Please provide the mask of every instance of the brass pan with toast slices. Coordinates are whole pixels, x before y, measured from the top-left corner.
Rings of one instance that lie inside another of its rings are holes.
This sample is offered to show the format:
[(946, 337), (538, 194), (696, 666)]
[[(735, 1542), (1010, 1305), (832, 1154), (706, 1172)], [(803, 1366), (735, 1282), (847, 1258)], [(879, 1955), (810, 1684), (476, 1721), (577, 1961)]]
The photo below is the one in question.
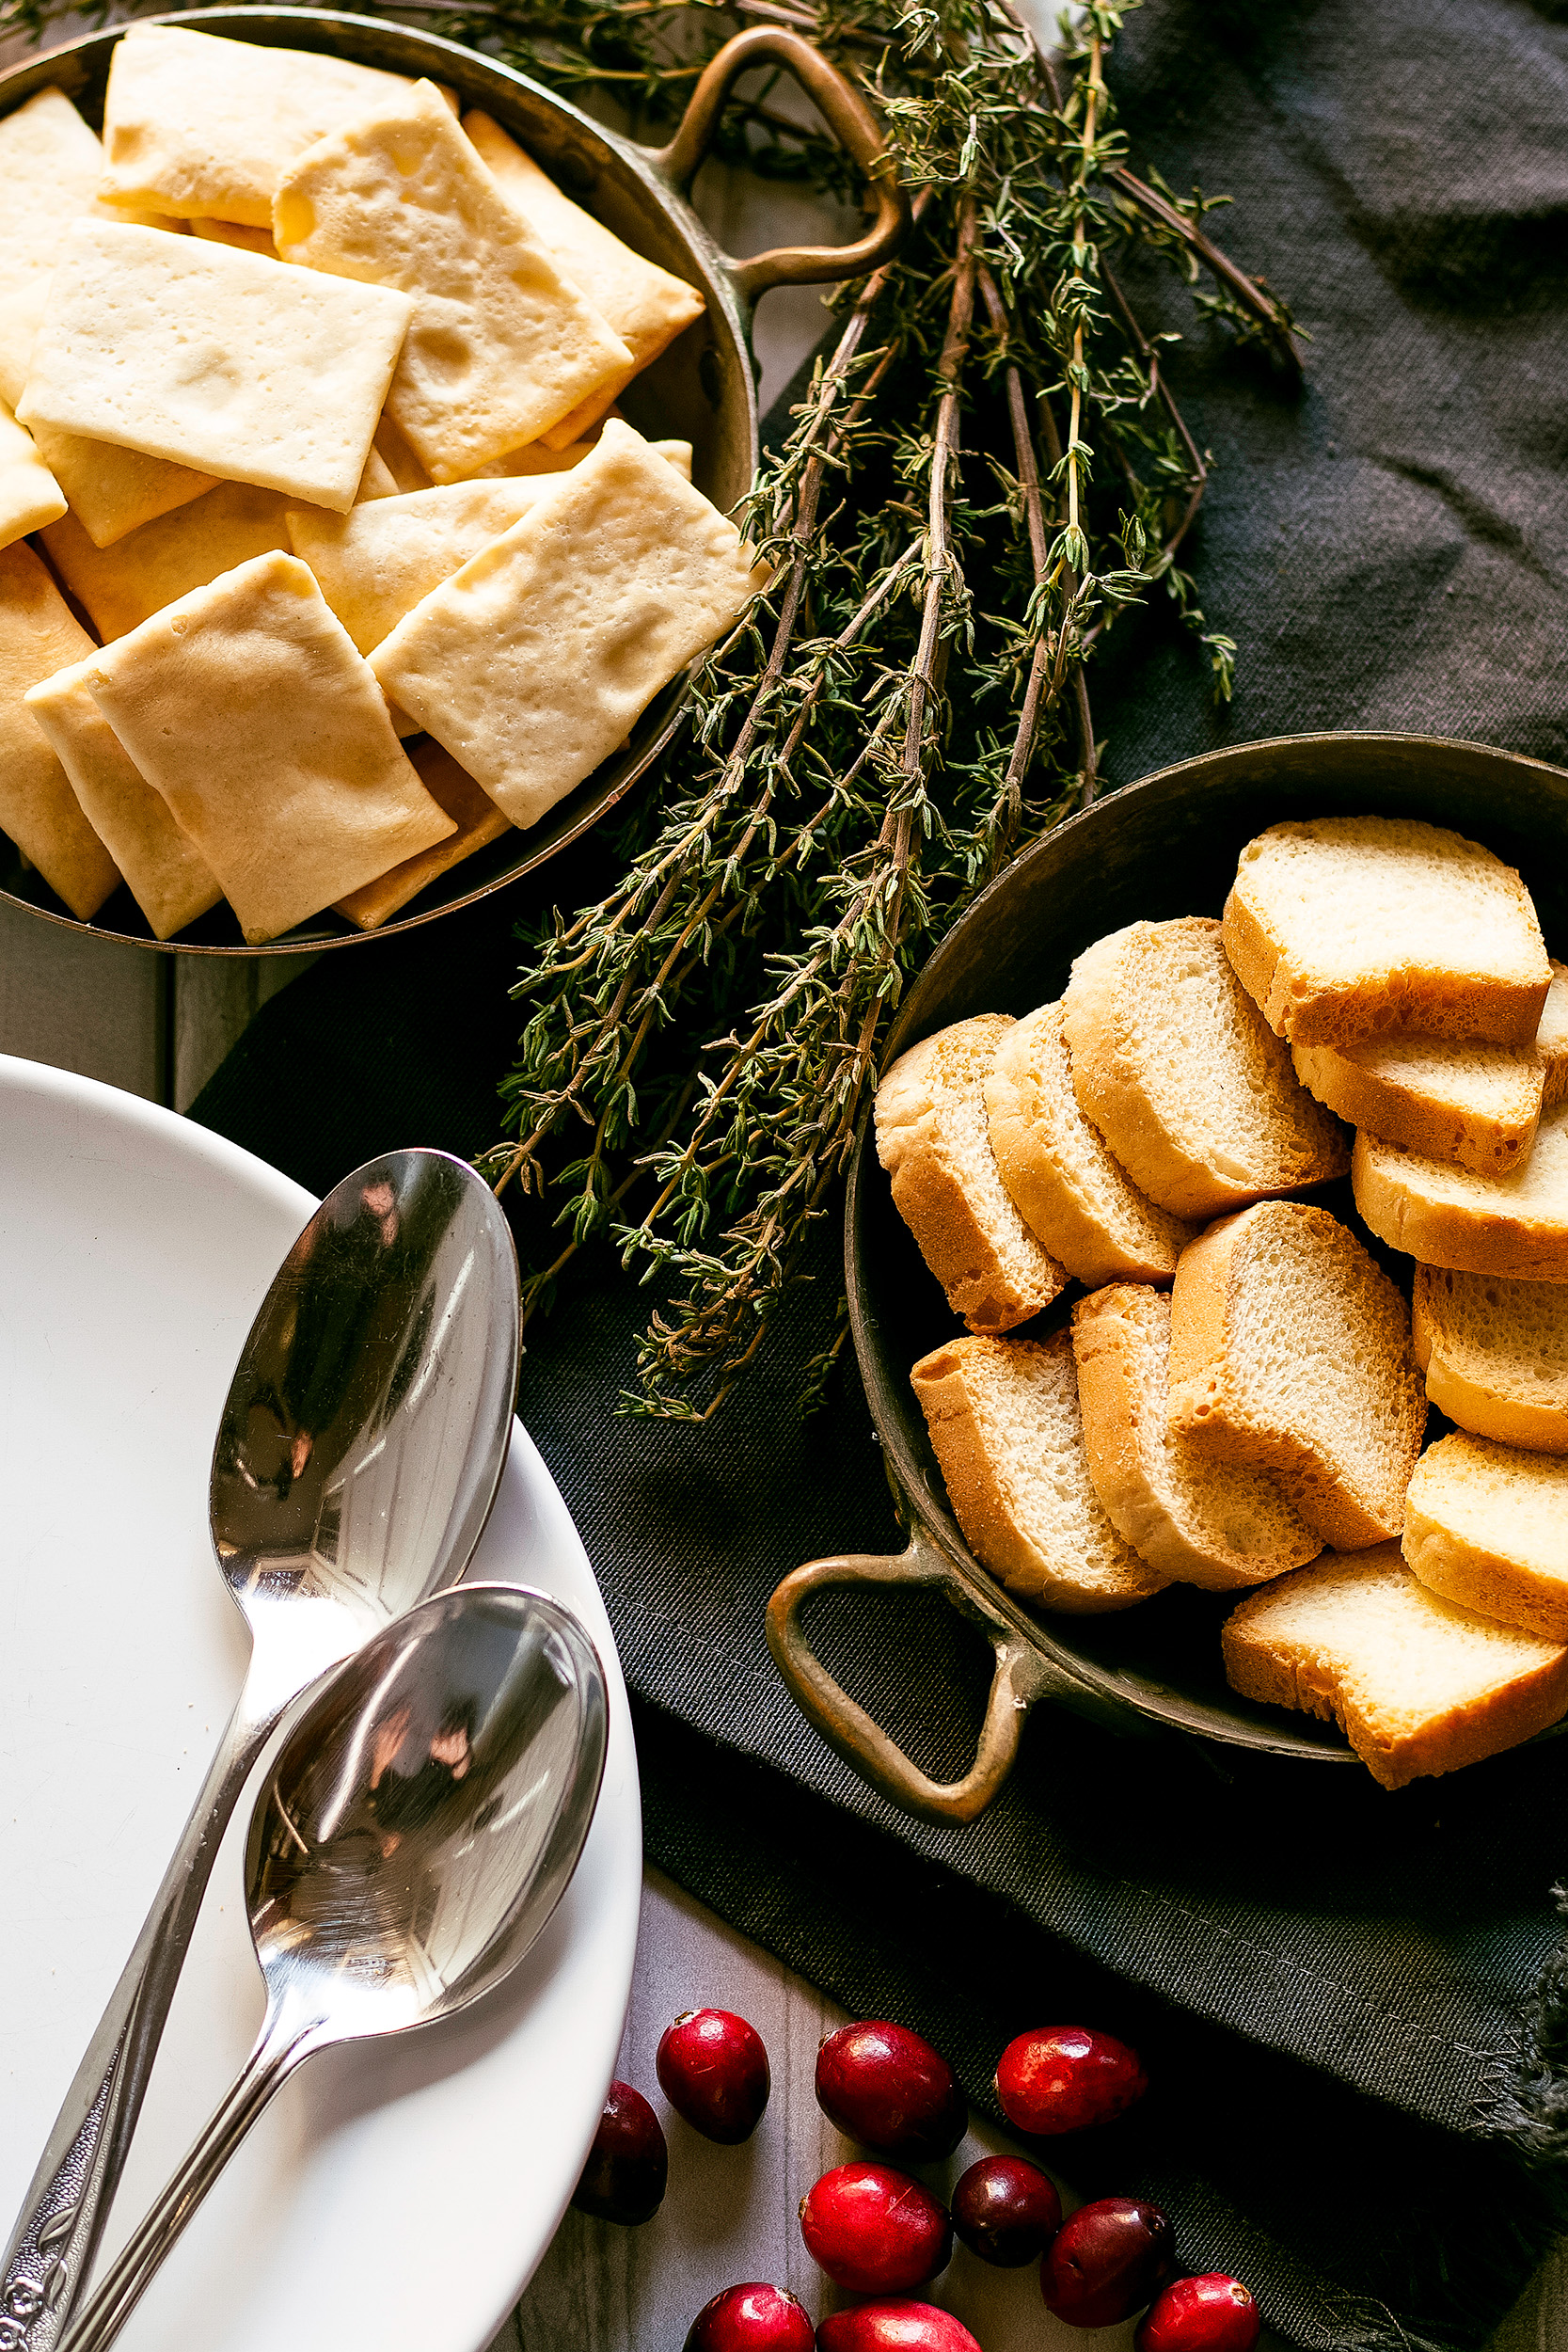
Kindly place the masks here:
[[(910, 1541), (902, 1554), (826, 1558), (802, 1565), (782, 1582), (768, 1606), (768, 1645), (790, 1691), (821, 1735), (885, 1797), (927, 1820), (967, 1821), (991, 1802), (1011, 1770), (1030, 1706), (1050, 1697), (1115, 1731), (1148, 1736), (1174, 1732), (1267, 1756), (1329, 1765), (1357, 1760), (1334, 1725), (1253, 1704), (1226, 1683), (1218, 1630), (1236, 1596), (1175, 1584), (1132, 1609), (1100, 1615), (1041, 1614), (1011, 1594), (975, 1558), (955, 1519), (910, 1376), (915, 1361), (960, 1328), (894, 1204), (889, 1178), (879, 1164), (868, 1109), (856, 1141), (846, 1203), (845, 1266), (851, 1330), (867, 1398)], [(987, 1012), (1022, 1015), (1063, 992), (1073, 959), (1104, 934), (1134, 921), (1220, 914), (1243, 845), (1270, 826), (1291, 818), (1360, 814), (1420, 819), (1462, 833), (1517, 868), (1533, 898), (1549, 951), (1568, 947), (1568, 772), (1501, 750), (1429, 737), (1343, 733), (1279, 739), (1203, 755), (1128, 787), (1063, 824), (998, 876), (942, 943), (906, 996), (883, 1064), (951, 1023)], [(995, 1653), (995, 1668), (974, 1765), (957, 1782), (929, 1778), (834, 1678), (812, 1647), (801, 1613), (826, 1586), (934, 1588), (977, 1627)], [(1384, 1251), (1355, 1216), (1347, 1182), (1331, 1203), (1409, 1290), (1409, 1262)], [(1066, 1320), (1065, 1299), (1039, 1320), (1053, 1327)]]
[[(725, 514), (750, 488), (758, 458), (758, 415), (750, 333), (753, 305), (770, 287), (862, 277), (892, 254), (909, 225), (908, 199), (879, 167), (884, 143), (873, 116), (848, 83), (811, 44), (783, 26), (748, 29), (725, 43), (698, 81), (673, 140), (658, 151), (619, 135), (507, 66), (425, 32), (326, 9), (261, 6), (206, 9), (137, 23), (177, 26), (268, 48), (306, 51), (437, 85), (505, 134), (573, 199), (636, 253), (695, 290), (703, 310), (626, 388), (620, 403), (627, 422), (656, 437), (689, 442), (694, 486)], [(842, 247), (784, 247), (736, 261), (719, 248), (688, 199), (735, 79), (763, 62), (791, 72), (866, 178), (872, 215), (864, 233)], [(594, 824), (644, 773), (677, 727), (687, 677), (680, 674), (652, 698), (618, 751), (527, 830), (509, 830), (425, 886), (405, 911), (377, 928), (394, 932), (474, 901), (528, 873)], [(63, 926), (193, 954), (286, 953), (341, 946), (373, 934), (325, 912), (261, 945), (246, 945), (229, 908), (220, 904), (168, 940), (155, 939), (125, 890), (117, 891), (89, 924), (75, 922), (12, 843), (0, 834), (0, 893)], [(0, 119), (54, 85), (95, 129), (102, 123), (110, 62), (125, 26), (88, 35), (0, 74)]]

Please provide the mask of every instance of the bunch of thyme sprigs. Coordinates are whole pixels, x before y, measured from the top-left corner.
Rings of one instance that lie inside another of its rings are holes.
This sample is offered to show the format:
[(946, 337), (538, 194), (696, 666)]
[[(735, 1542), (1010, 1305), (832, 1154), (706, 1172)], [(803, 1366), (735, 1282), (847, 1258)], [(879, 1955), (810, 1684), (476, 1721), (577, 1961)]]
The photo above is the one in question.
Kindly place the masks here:
[[(1184, 201), (1128, 171), (1103, 69), (1127, 7), (1092, 0), (1058, 58), (1046, 56), (1004, 0), (746, 0), (741, 12), (808, 30), (879, 107), (916, 218), (904, 250), (846, 298), (842, 333), (737, 517), (773, 572), (771, 586), (698, 674), (686, 734), (626, 827), (625, 875), (610, 896), (539, 931), (516, 992), (529, 1007), (517, 1063), (502, 1088), (511, 1136), (485, 1159), (493, 1180), (536, 1196), (525, 1223), (525, 1310), (546, 1307), (564, 1264), (589, 1237), (607, 1232), (657, 1291), (629, 1410), (706, 1419), (755, 1359), (842, 1174), (904, 983), (971, 897), (1022, 844), (1094, 796), (1098, 762), (1084, 665), (1114, 615), (1157, 584), (1173, 598), (1221, 695), (1229, 693), (1233, 644), (1208, 625), (1177, 557), (1204, 489), (1205, 464), (1106, 257), (1129, 236), (1153, 243), (1216, 283), (1205, 303), (1292, 360), (1289, 314), (1208, 243), (1201, 196)], [(655, 0), (562, 0), (551, 15), (487, 10), (489, 41), (557, 83), (607, 83), (651, 109), (684, 90), (734, 16)], [(766, 88), (742, 103), (729, 124), (734, 151), (838, 188), (843, 160), (778, 108)], [(812, 1375), (818, 1389), (844, 1340), (842, 1328)]]

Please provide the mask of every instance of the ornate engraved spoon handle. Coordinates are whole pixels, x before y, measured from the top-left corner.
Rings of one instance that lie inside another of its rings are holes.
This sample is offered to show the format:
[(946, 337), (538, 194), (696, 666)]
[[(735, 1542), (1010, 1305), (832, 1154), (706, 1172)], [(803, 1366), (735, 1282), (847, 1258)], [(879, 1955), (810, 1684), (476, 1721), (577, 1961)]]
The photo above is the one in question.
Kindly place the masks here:
[(293, 2069), (313, 2047), (311, 2023), (285, 2028), (270, 2011), (262, 2034), (243, 2070), (166, 2188), (102, 2280), (67, 2340), (63, 2352), (107, 2352), (166, 2255), (254, 2121)]

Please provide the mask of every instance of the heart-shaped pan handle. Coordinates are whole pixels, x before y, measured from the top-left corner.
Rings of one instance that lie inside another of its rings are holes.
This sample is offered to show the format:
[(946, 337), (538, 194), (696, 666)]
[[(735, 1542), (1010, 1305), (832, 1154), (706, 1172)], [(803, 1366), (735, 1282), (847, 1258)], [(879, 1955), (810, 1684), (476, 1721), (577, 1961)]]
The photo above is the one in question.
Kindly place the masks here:
[[(881, 1794), (913, 1815), (938, 1822), (968, 1822), (994, 1799), (1014, 1765), (1027, 1712), (1038, 1697), (1053, 1696), (1120, 1729), (1126, 1727), (1093, 1692), (1062, 1671), (960, 1576), (916, 1518), (907, 1550), (897, 1555), (840, 1555), (810, 1562), (786, 1575), (769, 1598), (766, 1628), (770, 1653), (793, 1696), (826, 1741)], [(982, 1630), (994, 1648), (995, 1665), (974, 1764), (960, 1779), (943, 1785), (920, 1771), (881, 1726), (833, 1679), (811, 1647), (800, 1619), (805, 1601), (827, 1586), (933, 1587)]]
[(869, 107), (842, 72), (813, 44), (788, 29), (764, 25), (737, 33), (718, 51), (697, 83), (673, 140), (649, 159), (667, 183), (685, 199), (709, 149), (728, 93), (739, 75), (765, 61), (787, 69), (812, 98), (835, 136), (863, 173), (876, 205), (876, 219), (863, 236), (841, 246), (783, 246), (725, 264), (740, 297), (750, 305), (773, 285), (851, 279), (867, 274), (894, 255), (911, 221), (909, 199), (897, 181), (883, 134)]

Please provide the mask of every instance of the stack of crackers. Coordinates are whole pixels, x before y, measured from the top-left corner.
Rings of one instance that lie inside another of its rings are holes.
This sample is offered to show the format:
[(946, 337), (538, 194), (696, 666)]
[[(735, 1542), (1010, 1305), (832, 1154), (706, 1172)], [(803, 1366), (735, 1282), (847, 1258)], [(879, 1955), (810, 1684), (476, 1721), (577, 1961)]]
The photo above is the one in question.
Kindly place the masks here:
[(617, 394), (703, 311), (695, 290), (636, 254), (574, 204), (489, 117), (457, 114), (442, 88), (326, 56), (143, 24), (115, 50), (101, 142), (59, 88), (45, 88), (0, 123), (0, 823), (74, 915), (89, 920), (123, 880), (161, 940), (227, 898), (249, 944), (270, 941), (329, 905), (364, 929), (383, 923), (441, 872), (513, 826), (531, 826), (619, 747), (650, 700), (735, 620), (762, 579), (734, 525), (691, 485), (689, 444), (647, 441), (613, 411)]

